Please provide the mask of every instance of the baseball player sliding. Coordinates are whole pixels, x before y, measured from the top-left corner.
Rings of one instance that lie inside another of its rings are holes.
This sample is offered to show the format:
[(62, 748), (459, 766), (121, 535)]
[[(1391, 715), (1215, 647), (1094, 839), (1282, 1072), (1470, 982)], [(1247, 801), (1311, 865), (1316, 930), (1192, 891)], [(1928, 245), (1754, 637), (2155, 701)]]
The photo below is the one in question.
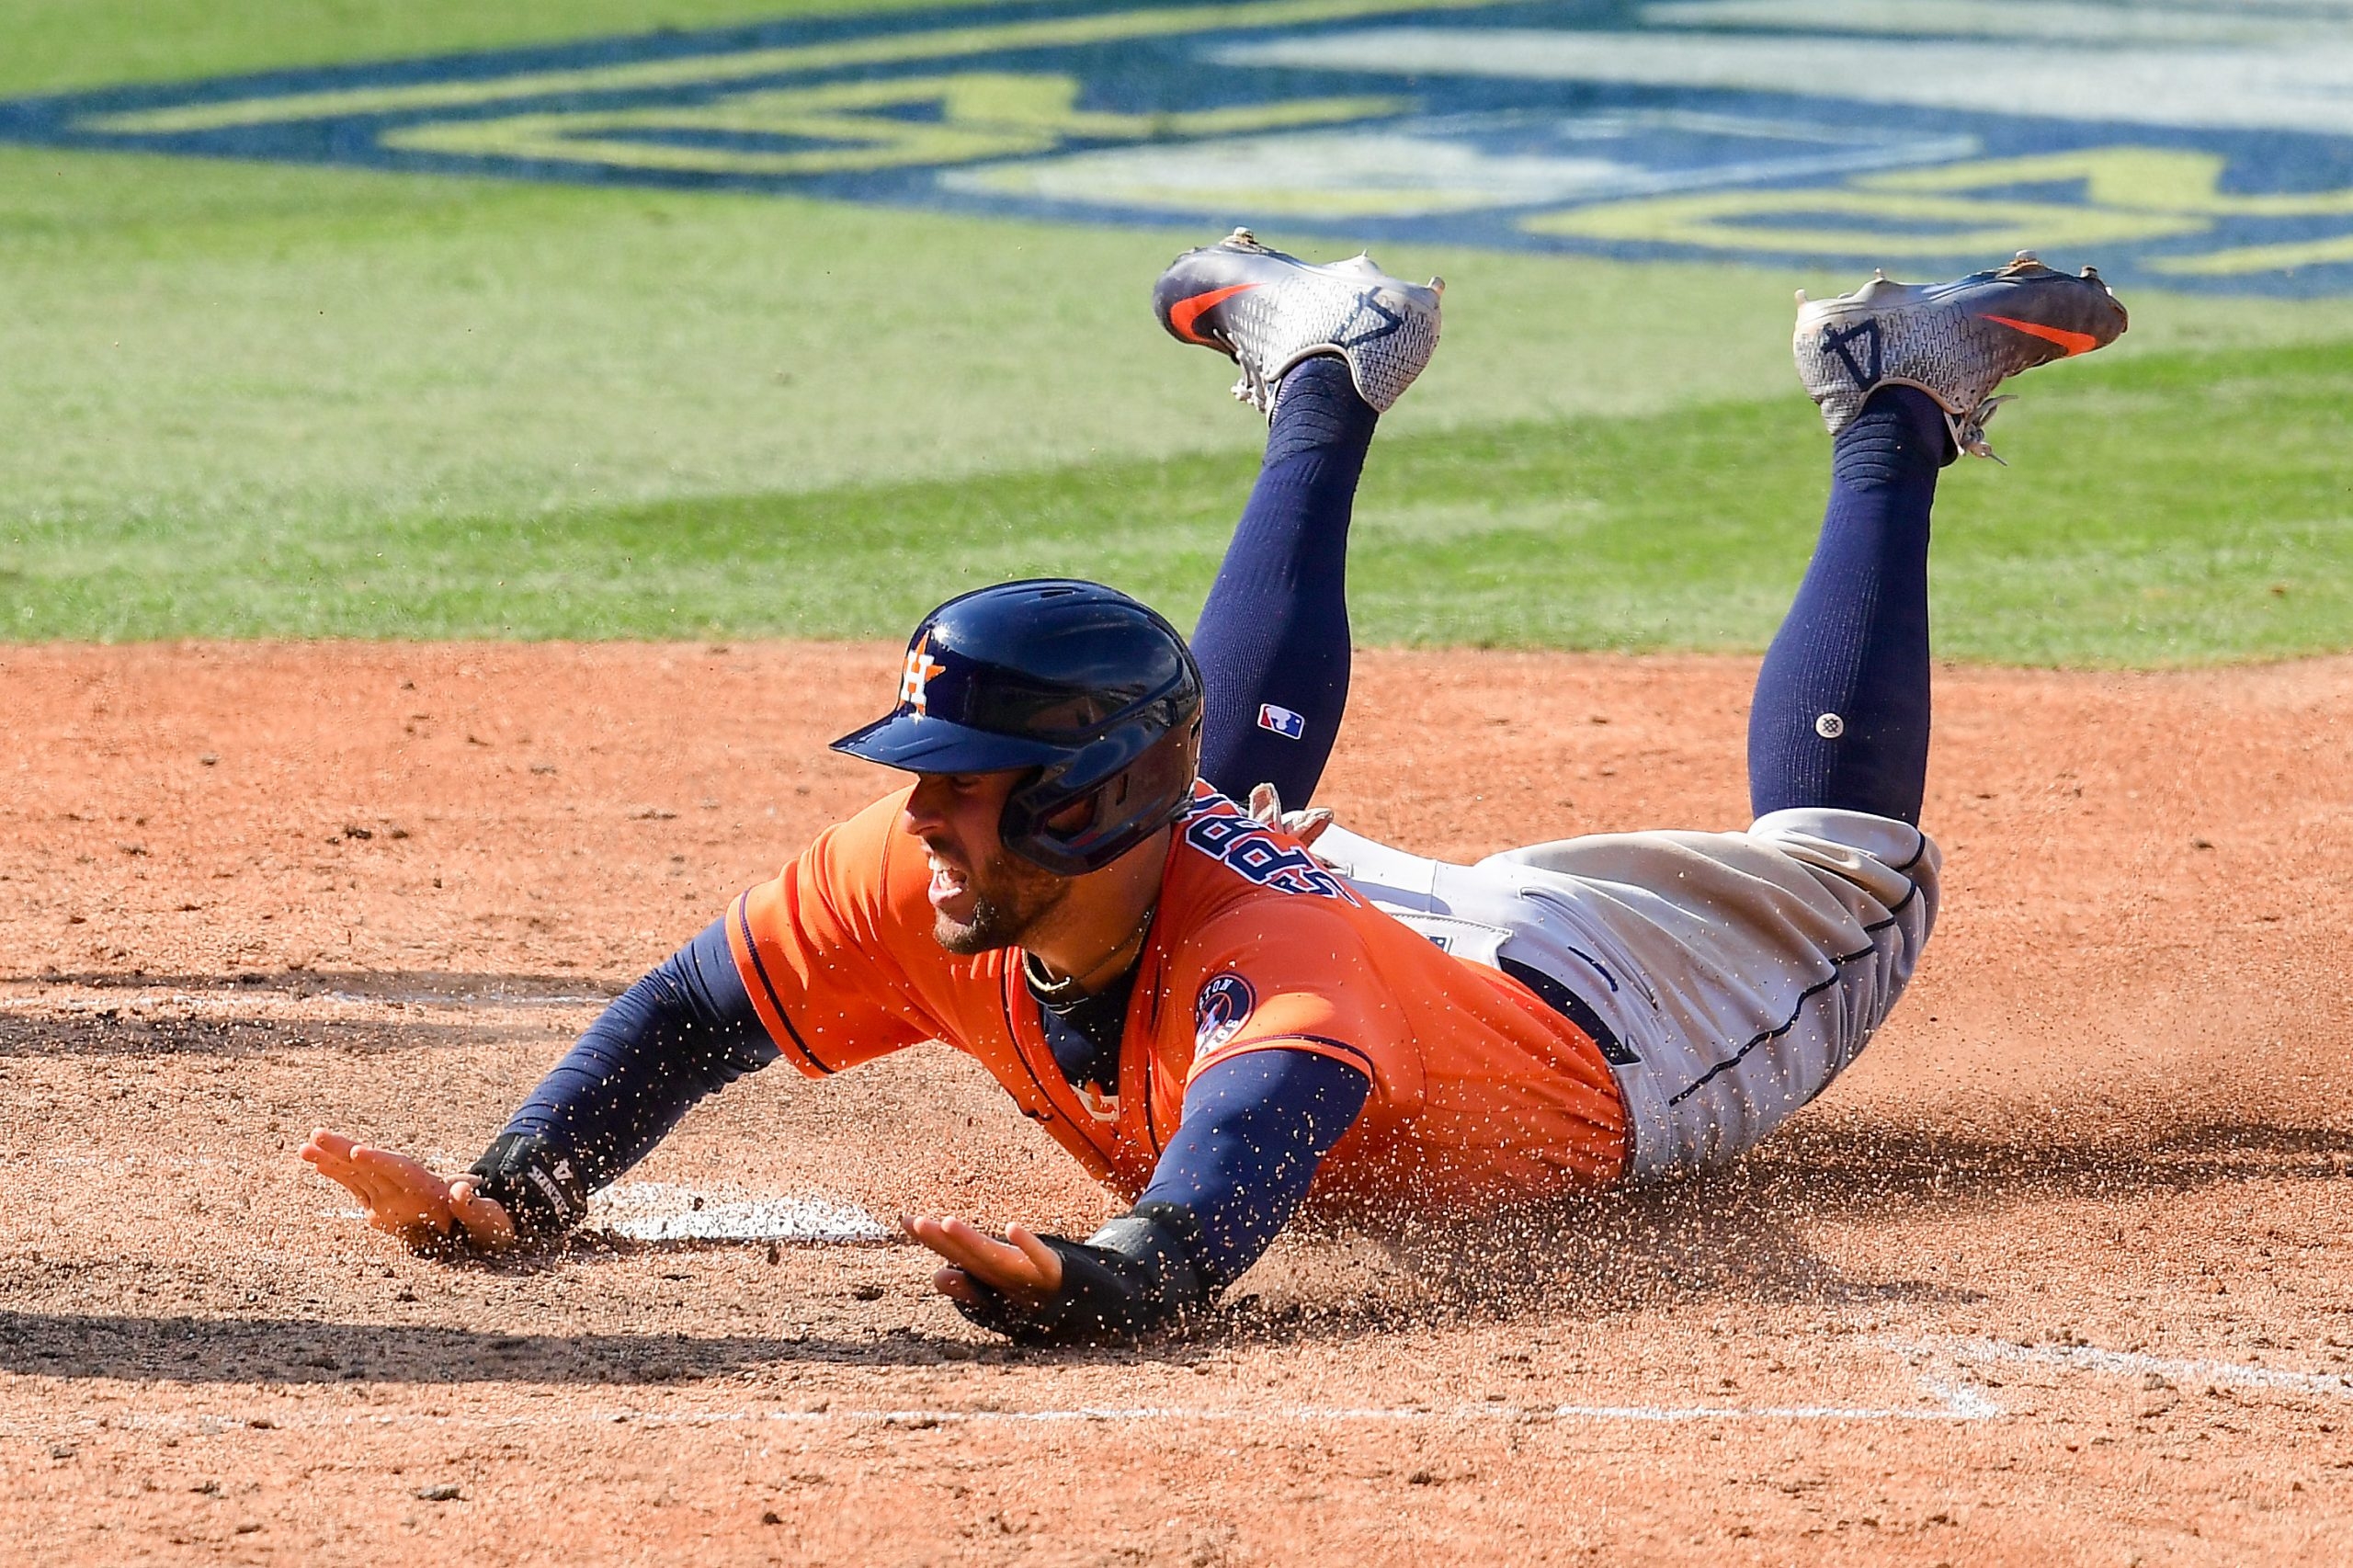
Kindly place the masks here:
[(1236, 360), (1239, 394), (1270, 418), (1266, 460), (1190, 646), (1160, 615), (1108, 587), (1074, 581), (1011, 582), (949, 600), (914, 631), (893, 710), (834, 744), (913, 780), (833, 828), (611, 1006), (547, 1076), (470, 1172), (453, 1176), (320, 1129), (301, 1156), (358, 1196), (372, 1223), (416, 1244), (499, 1248), (561, 1233), (706, 1095), (779, 1058), (818, 1077), (935, 1038), (968, 1052), (1130, 1210), (1082, 1241), (926, 1215), (903, 1224), (944, 1261), (934, 1282), (971, 1319), (1023, 1342), (1120, 1340), (1197, 1318), (1303, 1210), (1384, 1225), (1434, 1221), (1735, 1157), (1781, 1125), (1856, 1057), (1904, 991), (1936, 917), (1938, 852), (1918, 825), (1930, 730), (1927, 554), (1938, 469), (1984, 442), (1995, 386), (2014, 372), (2113, 342), (2127, 314), (2092, 271), (2067, 277), (2028, 257), (1943, 286), (1888, 282), (1799, 308), (1798, 369), (1834, 435), (1830, 500), (1816, 552), (1758, 676), (1749, 731), (1752, 824), (1742, 832), (1594, 835), (1449, 865), (1371, 843), (1304, 812), (1342, 720), (1350, 654), (1342, 573), (1354, 491), (1378, 419), (1413, 383), (1438, 344), (1441, 290), (1385, 277), (1366, 258), (1313, 267), (1236, 233), (1173, 263), (1154, 296), (1168, 332)]

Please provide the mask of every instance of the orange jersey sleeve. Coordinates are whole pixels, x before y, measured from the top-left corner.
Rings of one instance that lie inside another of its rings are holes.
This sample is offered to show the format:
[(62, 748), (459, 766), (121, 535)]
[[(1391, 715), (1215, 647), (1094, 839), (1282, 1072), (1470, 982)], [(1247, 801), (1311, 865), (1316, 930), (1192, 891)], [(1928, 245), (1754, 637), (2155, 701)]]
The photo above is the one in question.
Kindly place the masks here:
[[(1171, 926), (1157, 954), (1166, 965), (1153, 1050), (1174, 1090), (1215, 1063), (1255, 1050), (1297, 1049), (1353, 1063), (1371, 1079), (1372, 1092), (1354, 1128), (1327, 1155), (1309, 1199), (1312, 1211), (1370, 1213), (1470, 1211), (1615, 1180), (1625, 1165), (1624, 1107), (1601, 1050), (1576, 1026), (1500, 971), (1452, 956), (1321, 869), (1292, 840), (1249, 823), (1229, 801), (1202, 801), (1187, 825), (1185, 852), (1174, 857), (1163, 908)], [(1176, 1106), (1156, 1102), (1153, 1109), (1166, 1120)]]
[(821, 834), (774, 879), (738, 897), (727, 916), (731, 947), (754, 1006), (782, 1055), (810, 1075), (823, 1075), (943, 1034), (945, 1023), (928, 1005), (901, 953), (906, 943), (907, 896), (922, 901), (922, 885), (908, 886), (908, 859), (895, 825), (904, 793), (901, 790)]
[(1190, 999), (1190, 1010), (1171, 1009), (1178, 1030), (1191, 1030), (1188, 1085), (1211, 1065), (1254, 1051), (1274, 1048), (1296, 1049), (1342, 1061), (1366, 1074), (1382, 1102), (1408, 1115), (1423, 1093), (1422, 1062), (1405, 1017), (1347, 906), (1320, 898), (1251, 898), (1232, 904), (1200, 929), (1170, 975), (1174, 995)]

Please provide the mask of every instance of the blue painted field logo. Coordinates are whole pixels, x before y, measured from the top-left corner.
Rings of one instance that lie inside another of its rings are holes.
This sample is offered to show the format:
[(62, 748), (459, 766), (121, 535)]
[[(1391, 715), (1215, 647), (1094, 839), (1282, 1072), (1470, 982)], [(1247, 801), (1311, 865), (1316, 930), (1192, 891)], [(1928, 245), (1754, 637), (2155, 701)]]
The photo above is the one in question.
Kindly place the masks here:
[(1404, 240), (1618, 256), (1955, 269), (2030, 247), (2070, 260), (2095, 255), (2112, 277), (2193, 289), (2303, 295), (2353, 291), (2353, 11), (1987, 0), (1223, 0), (1118, 9), (1036, 5), (819, 19), (0, 103), (0, 141), (569, 181), (757, 190), (968, 212), (1211, 229), (1236, 222), (1354, 242)]

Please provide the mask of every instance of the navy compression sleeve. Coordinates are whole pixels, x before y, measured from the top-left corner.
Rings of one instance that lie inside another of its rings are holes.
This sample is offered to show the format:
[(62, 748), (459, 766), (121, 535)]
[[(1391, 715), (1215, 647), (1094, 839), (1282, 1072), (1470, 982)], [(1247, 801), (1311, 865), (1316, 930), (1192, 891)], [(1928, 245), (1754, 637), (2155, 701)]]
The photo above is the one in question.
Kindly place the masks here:
[(501, 1139), (536, 1140), (552, 1161), (568, 1155), (585, 1191), (606, 1185), (643, 1157), (701, 1097), (774, 1061), (778, 1054), (741, 982), (722, 921), (716, 922), (612, 1003), (511, 1118)]
[(1327, 1056), (1278, 1048), (1246, 1052), (1210, 1067), (1188, 1088), (1180, 1126), (1163, 1153), (1136, 1209), (1165, 1203), (1188, 1209), (1199, 1224), (1195, 1262), (1213, 1290), (1231, 1284), (1256, 1260), (1303, 1200), (1321, 1160), (1355, 1122), (1369, 1096), (1370, 1084), (1360, 1071)]

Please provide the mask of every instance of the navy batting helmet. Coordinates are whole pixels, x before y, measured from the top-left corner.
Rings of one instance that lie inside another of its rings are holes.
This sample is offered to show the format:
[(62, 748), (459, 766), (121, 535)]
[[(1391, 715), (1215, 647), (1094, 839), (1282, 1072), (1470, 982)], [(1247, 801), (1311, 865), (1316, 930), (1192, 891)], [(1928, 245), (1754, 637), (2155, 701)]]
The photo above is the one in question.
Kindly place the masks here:
[(1006, 850), (1059, 875), (1075, 876), (1103, 868), (1185, 812), (1198, 768), (1203, 685), (1198, 666), (1180, 634), (1154, 610), (1111, 588), (1081, 580), (1016, 581), (968, 593), (943, 604), (925, 618), (909, 642), (895, 710), (833, 743), (833, 749), (891, 767), (927, 774), (1032, 770), (1008, 796), (999, 835)]

